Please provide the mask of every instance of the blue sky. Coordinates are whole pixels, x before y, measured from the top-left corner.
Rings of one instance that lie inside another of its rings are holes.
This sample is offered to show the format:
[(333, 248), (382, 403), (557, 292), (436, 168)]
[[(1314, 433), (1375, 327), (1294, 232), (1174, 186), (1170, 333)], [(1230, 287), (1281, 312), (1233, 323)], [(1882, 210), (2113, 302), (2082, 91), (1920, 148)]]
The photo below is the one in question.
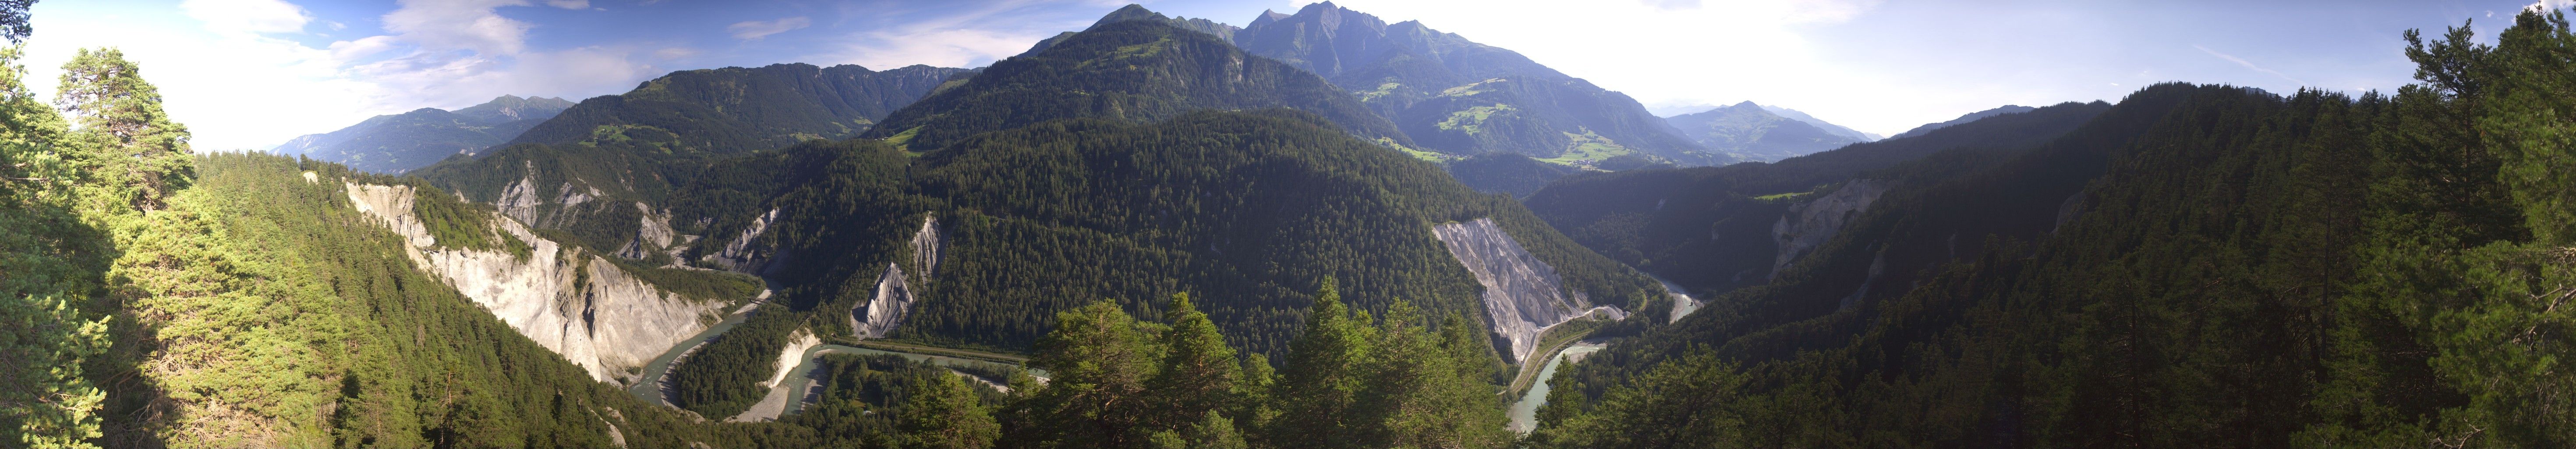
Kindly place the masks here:
[[(2482, 34), (2491, 34), (2528, 1), (2100, 1), (1934, 0), (1343, 0), (1335, 3), (1394, 22), (1410, 20), (1528, 55), (1542, 63), (1636, 98), (1661, 115), (1683, 113), (1746, 100), (1796, 109), (1864, 131), (1886, 134), (2004, 104), (2044, 105), (2064, 101), (2115, 100), (2145, 84), (2164, 81), (2238, 84), (2287, 93), (2306, 85), (2339, 91), (2392, 90), (2410, 80), (2399, 32), (2418, 27), (2432, 33), (2474, 18)], [(191, 126), (199, 150), (265, 148), (298, 135), (331, 131), (371, 116), (425, 107), (460, 108), (506, 94), (580, 98), (618, 93), (669, 71), (791, 62), (852, 64), (883, 70), (913, 64), (974, 68), (1017, 53), (1045, 36), (1080, 28), (1128, 0), (805, 1), (801, 0), (44, 0), (33, 8), (36, 30), (24, 62), (43, 96), (75, 47), (119, 46), (160, 86), (173, 117)], [(1242, 25), (1266, 8), (1293, 13), (1305, 0), (1154, 0), (1141, 3), (1160, 12)]]

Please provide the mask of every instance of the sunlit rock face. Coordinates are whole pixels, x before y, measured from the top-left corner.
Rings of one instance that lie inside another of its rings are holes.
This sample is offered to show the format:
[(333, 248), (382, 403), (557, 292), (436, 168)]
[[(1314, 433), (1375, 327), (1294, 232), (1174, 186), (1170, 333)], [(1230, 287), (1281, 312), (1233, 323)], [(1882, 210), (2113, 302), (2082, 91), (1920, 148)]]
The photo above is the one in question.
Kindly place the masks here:
[(1846, 225), (1855, 220), (1890, 188), (1885, 181), (1870, 179), (1855, 179), (1831, 193), (1791, 207), (1774, 226), (1774, 237), (1779, 249), (1771, 277), (1776, 280), (1780, 273), (1799, 258), (1831, 239)]
[(817, 335), (808, 329), (799, 329), (790, 335), (788, 344), (783, 347), (774, 364), (773, 376), (764, 382), (757, 385), (762, 389), (768, 391), (761, 400), (741, 413), (726, 420), (732, 422), (757, 422), (774, 420), (781, 416), (792, 401), (799, 400), (800, 394), (782, 385), (790, 375), (806, 375), (802, 373), (791, 373), (806, 362), (805, 356), (814, 348), (823, 345)]
[(631, 382), (636, 370), (676, 344), (705, 329), (703, 317), (717, 317), (724, 305), (722, 300), (695, 300), (663, 291), (627, 273), (600, 256), (538, 237), (511, 217), (494, 217), (489, 225), (533, 248), (525, 258), (505, 250), (441, 249), (414, 212), (412, 187), (350, 184), (345, 189), (356, 208), (405, 238), (407, 256), (425, 272), (453, 287), (522, 334), (587, 370), (596, 380), (623, 384)]
[(1509, 345), (1508, 362), (1515, 363), (1527, 359), (1536, 348), (1540, 335), (1551, 327), (1594, 312), (1604, 313), (1615, 319), (1624, 318), (1624, 312), (1609, 306), (1593, 307), (1583, 295), (1567, 295), (1555, 270), (1529, 253), (1489, 217), (1468, 222), (1436, 225), (1433, 230), (1438, 239), (1444, 242), (1455, 259), (1470, 271), (1484, 288), (1480, 296), (1492, 331)]
[(890, 263), (878, 281), (875, 295), (865, 304), (852, 311), (852, 327), (859, 338), (877, 338), (885, 336), (901, 323), (916, 299), (916, 284), (911, 279), (916, 276), (923, 282), (928, 282), (935, 274), (945, 245), (935, 217), (925, 218), (924, 224), (910, 241), (911, 265), (919, 274), (908, 277), (902, 264)]

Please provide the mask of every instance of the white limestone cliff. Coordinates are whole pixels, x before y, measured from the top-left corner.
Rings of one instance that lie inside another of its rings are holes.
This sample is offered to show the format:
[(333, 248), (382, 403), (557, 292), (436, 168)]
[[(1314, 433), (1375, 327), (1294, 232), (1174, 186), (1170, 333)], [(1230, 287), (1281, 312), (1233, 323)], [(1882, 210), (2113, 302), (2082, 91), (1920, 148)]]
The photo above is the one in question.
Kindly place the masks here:
[(624, 271), (600, 256), (538, 237), (512, 218), (494, 217), (489, 225), (533, 248), (526, 257), (504, 250), (441, 249), (414, 212), (412, 187), (346, 184), (346, 192), (356, 208), (405, 238), (407, 255), (422, 270), (454, 288), (522, 334), (582, 367), (599, 381), (629, 384), (636, 370), (676, 344), (706, 328), (702, 317), (718, 316), (728, 298), (698, 301), (662, 291)]
[(1549, 328), (1594, 313), (1605, 313), (1614, 319), (1624, 318), (1625, 313), (1612, 306), (1593, 307), (1581, 294), (1567, 296), (1560, 277), (1553, 268), (1529, 253), (1489, 217), (1468, 222), (1436, 225), (1433, 230), (1457, 261), (1471, 272), (1484, 289), (1480, 297), (1486, 309), (1491, 330), (1508, 343), (1510, 350), (1505, 356), (1510, 363), (1519, 363), (1537, 349), (1538, 339)]
[(765, 388), (777, 386), (786, 378), (795, 367), (804, 361), (803, 357), (807, 351), (822, 344), (818, 336), (809, 329), (799, 329), (790, 335), (788, 345), (783, 348), (774, 364), (773, 377), (759, 385)]
[(1776, 280), (1783, 270), (1816, 247), (1830, 240), (1845, 226), (1857, 218), (1873, 203), (1886, 193), (1890, 186), (1884, 181), (1869, 179), (1854, 179), (1832, 193), (1791, 207), (1773, 227), (1774, 238), (1779, 250), (1769, 279)]
[(901, 264), (890, 263), (878, 281), (875, 294), (870, 301), (852, 310), (852, 326), (857, 338), (882, 338), (900, 324), (915, 301), (917, 288), (911, 279), (917, 277), (927, 283), (936, 271), (944, 245), (936, 217), (929, 217), (910, 241), (913, 267), (920, 272), (918, 276), (907, 276)]
[[(785, 383), (789, 375), (809, 375), (805, 372), (796, 372), (814, 354), (812, 350), (822, 344), (818, 337), (808, 329), (799, 329), (790, 335), (788, 346), (784, 347), (775, 362), (774, 375), (768, 380), (757, 385), (766, 392), (762, 399), (738, 414), (725, 420), (731, 422), (757, 422), (774, 420), (783, 415), (790, 402), (801, 400), (805, 392), (795, 391)], [(816, 368), (804, 371), (820, 370)]]

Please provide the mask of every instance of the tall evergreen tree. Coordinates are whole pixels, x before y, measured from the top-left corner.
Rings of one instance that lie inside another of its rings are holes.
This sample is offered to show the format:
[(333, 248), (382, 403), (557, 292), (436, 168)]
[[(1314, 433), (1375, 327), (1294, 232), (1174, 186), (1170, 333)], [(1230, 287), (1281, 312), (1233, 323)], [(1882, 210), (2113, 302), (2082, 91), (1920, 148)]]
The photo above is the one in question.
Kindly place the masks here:
[(141, 77), (139, 64), (126, 60), (120, 49), (81, 49), (64, 65), (55, 105), (70, 114), (79, 128), (71, 137), (75, 145), (87, 149), (93, 158), (84, 168), (112, 181), (132, 207), (145, 210), (162, 209), (170, 192), (187, 186), (193, 174), (187, 127), (171, 121), (161, 107), (162, 99), (155, 87)]
[(1034, 447), (1091, 447), (1124, 448), (1142, 446), (1152, 432), (1148, 426), (1153, 409), (1145, 382), (1153, 376), (1159, 350), (1134, 319), (1112, 301), (1102, 300), (1057, 315), (1057, 328), (1037, 342), (1038, 353), (1027, 364), (1051, 373), (1049, 384), (1020, 405), (1019, 428), (1009, 437), (1019, 445)]
[(1352, 311), (1343, 305), (1333, 279), (1328, 277), (1322, 281), (1309, 312), (1303, 334), (1292, 343), (1283, 379), (1275, 385), (1272, 396), (1280, 406), (1281, 415), (1275, 420), (1267, 444), (1279, 447), (1314, 447), (1331, 448), (1356, 447), (1364, 436), (1355, 434), (1353, 417), (1348, 415), (1370, 374), (1364, 370), (1373, 351), (1371, 320), (1365, 312)]
[(1165, 355), (1157, 374), (1146, 382), (1147, 390), (1157, 396), (1162, 407), (1155, 408), (1154, 426), (1167, 429), (1177, 429), (1200, 421), (1206, 413), (1235, 410), (1238, 400), (1235, 390), (1242, 377), (1240, 362), (1213, 322), (1183, 293), (1174, 295), (1170, 306), (1165, 313), (1165, 321), (1171, 327), (1160, 337)]
[(1353, 406), (1352, 414), (1358, 417), (1366, 447), (1496, 448), (1509, 442), (1501, 402), (1484, 372), (1471, 367), (1481, 360), (1460, 360), (1458, 344), (1467, 343), (1450, 339), (1427, 328), (1421, 311), (1400, 300), (1376, 332), (1378, 339), (1372, 359), (1362, 370), (1369, 373), (1363, 396)]

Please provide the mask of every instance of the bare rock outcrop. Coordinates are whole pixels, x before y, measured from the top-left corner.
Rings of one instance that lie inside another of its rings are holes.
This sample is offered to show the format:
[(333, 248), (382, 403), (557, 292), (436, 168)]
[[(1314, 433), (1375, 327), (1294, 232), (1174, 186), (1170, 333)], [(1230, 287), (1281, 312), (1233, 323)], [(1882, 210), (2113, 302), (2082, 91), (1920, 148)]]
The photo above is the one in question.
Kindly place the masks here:
[(910, 279), (917, 277), (926, 283), (936, 271), (944, 245), (936, 217), (929, 217), (910, 241), (910, 249), (913, 253), (912, 266), (919, 271), (918, 276), (907, 276), (902, 264), (890, 263), (877, 282), (876, 292), (869, 302), (852, 311), (852, 326), (858, 338), (882, 338), (901, 323), (916, 299), (916, 284)]
[(1820, 245), (1830, 240), (1845, 226), (1857, 218), (1873, 203), (1886, 193), (1890, 187), (1886, 181), (1870, 179), (1853, 179), (1832, 193), (1791, 207), (1773, 227), (1774, 237), (1779, 250), (1770, 277), (1775, 280), (1788, 266)]
[(1436, 225), (1433, 230), (1457, 261), (1471, 272), (1485, 290), (1480, 294), (1492, 332), (1509, 344), (1508, 363), (1519, 363), (1535, 351), (1540, 336), (1548, 329), (1576, 318), (1595, 313), (1605, 313), (1614, 319), (1624, 318), (1624, 312), (1609, 306), (1594, 307), (1582, 294), (1566, 295), (1561, 278), (1555, 270), (1528, 252), (1489, 217), (1468, 222)]
[[(597, 189), (586, 185), (578, 186), (570, 182), (557, 185), (550, 196), (536, 182), (532, 174), (504, 187), (503, 193), (493, 203), (501, 213), (523, 224), (542, 227), (559, 225), (571, 219), (569, 212), (577, 206), (607, 195)], [(526, 173), (535, 173), (534, 163), (526, 163)]]
[(753, 219), (752, 223), (732, 239), (726, 240), (722, 246), (700, 256), (701, 262), (731, 271), (757, 275), (775, 255), (774, 249), (763, 237), (779, 216), (780, 210), (773, 209)]
[(720, 315), (725, 302), (717, 298), (695, 300), (666, 292), (629, 274), (602, 257), (538, 237), (514, 219), (496, 216), (488, 223), (508, 238), (515, 238), (533, 248), (525, 257), (505, 250), (470, 250), (439, 247), (413, 210), (414, 191), (408, 186), (347, 184), (346, 191), (356, 208), (405, 238), (407, 256), (424, 271), (452, 287), (530, 339), (581, 366), (597, 380), (625, 384), (653, 358), (706, 328), (703, 318)]

